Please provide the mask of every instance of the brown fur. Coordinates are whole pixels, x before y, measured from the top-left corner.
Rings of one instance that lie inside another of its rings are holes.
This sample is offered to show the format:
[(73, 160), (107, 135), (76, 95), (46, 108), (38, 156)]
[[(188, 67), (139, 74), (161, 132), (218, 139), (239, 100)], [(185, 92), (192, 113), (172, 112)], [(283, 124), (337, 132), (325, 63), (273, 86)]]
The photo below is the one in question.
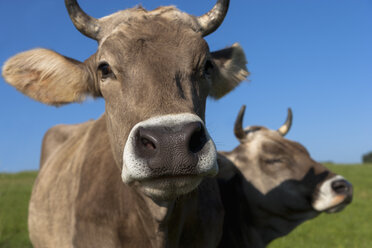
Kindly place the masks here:
[(40, 170), (42, 165), (46, 163), (46, 161), (53, 153), (58, 152), (59, 149), (62, 144), (71, 137), (75, 135), (79, 135), (83, 126), (89, 126), (90, 121), (83, 124), (69, 125), (58, 125), (53, 127), (48, 130), (44, 136), (42, 144), (41, 156), (40, 159)]

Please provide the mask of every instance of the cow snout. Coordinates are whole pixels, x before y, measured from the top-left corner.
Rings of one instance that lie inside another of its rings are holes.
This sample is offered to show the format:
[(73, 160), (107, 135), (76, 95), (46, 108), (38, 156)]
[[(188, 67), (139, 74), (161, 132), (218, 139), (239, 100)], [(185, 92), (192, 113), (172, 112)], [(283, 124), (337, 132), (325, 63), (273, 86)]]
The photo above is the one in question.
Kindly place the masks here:
[(135, 151), (139, 159), (145, 159), (148, 167), (152, 170), (152, 176), (193, 175), (197, 174), (196, 168), (197, 166), (199, 154), (203, 149), (207, 141), (207, 138), (204, 126), (201, 122), (191, 122), (189, 123), (183, 123), (170, 127), (159, 126), (139, 127), (136, 134), (135, 145)]
[(198, 116), (190, 113), (181, 113), (154, 117), (138, 123), (132, 128), (125, 145), (123, 155), (123, 161), (122, 178), (125, 183), (129, 183), (133, 181), (137, 181), (141, 182), (163, 178), (183, 178), (211, 176), (216, 175), (218, 171), (217, 160), (217, 153), (213, 141), (209, 135), (204, 123)]
[(344, 179), (340, 179), (332, 182), (331, 185), (332, 190), (338, 195), (344, 195), (345, 197), (344, 203), (350, 203), (352, 199), (353, 192), (353, 188), (351, 183)]
[(340, 175), (337, 175), (331, 178), (330, 178), (323, 182), (315, 195), (315, 198), (313, 202), (313, 206), (315, 210), (320, 211), (324, 211), (328, 213), (334, 213), (340, 211), (348, 205), (352, 201), (353, 189), (352, 185)]

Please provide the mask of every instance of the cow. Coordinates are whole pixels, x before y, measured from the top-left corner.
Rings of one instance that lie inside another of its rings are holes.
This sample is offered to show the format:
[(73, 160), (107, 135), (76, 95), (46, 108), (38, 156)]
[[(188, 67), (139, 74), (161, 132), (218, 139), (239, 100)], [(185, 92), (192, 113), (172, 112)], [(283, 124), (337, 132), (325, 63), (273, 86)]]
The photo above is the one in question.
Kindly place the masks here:
[(284, 138), (292, 125), (292, 112), (289, 108), (286, 123), (276, 131), (260, 126), (251, 126), (243, 129), (242, 124), (245, 108), (243, 104), (235, 123), (234, 132), (240, 143), (236, 148), (229, 152), (219, 152), (218, 162), (220, 166), (220, 171), (218, 177), (221, 196), (225, 211), (224, 229), (220, 247), (253, 247), (257, 248), (264, 247), (274, 239), (285, 235), (303, 222), (315, 217), (322, 212), (333, 213), (340, 211), (352, 201), (353, 186), (341, 176), (330, 171), (321, 164), (313, 160), (305, 147), (298, 143)]
[(211, 53), (203, 37), (213, 32), (220, 26), (228, 10), (229, 0), (219, 0), (210, 11), (199, 17), (187, 14), (174, 7), (161, 7), (149, 12), (141, 7), (130, 8), (99, 19), (91, 17), (81, 9), (76, 0), (65, 0), (65, 4), (73, 24), (84, 35), (99, 42), (97, 52), (83, 62), (62, 55), (48, 49), (35, 49), (18, 54), (6, 61), (2, 70), (3, 79), (22, 93), (41, 103), (57, 106), (82, 101), (87, 97), (102, 97), (105, 101), (105, 113), (98, 119), (68, 127), (68, 135), (63, 133), (66, 128), (56, 127), (47, 133), (42, 151), (41, 167), (34, 185), (30, 201), (28, 222), (30, 239), (34, 247), (216, 247), (222, 235), (224, 211), (216, 178), (218, 171), (216, 148), (205, 126), (205, 109), (207, 96), (218, 99), (232, 90), (248, 76), (245, 54), (239, 44)]

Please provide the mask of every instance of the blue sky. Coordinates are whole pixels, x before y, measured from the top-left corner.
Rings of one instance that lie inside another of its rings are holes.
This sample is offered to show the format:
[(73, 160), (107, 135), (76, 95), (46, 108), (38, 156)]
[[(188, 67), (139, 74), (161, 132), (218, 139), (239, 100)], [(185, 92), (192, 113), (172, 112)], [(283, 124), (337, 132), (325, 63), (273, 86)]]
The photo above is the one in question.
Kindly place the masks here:
[[(207, 127), (215, 141), (219, 150), (230, 150), (238, 144), (233, 135), (233, 124), (237, 113), (242, 103), (247, 105), (245, 125), (262, 125), (276, 129), (285, 121), (287, 107), (292, 107), (294, 114), (294, 123), (287, 138), (298, 141), (307, 147), (313, 158), (319, 161), (334, 161), (340, 163), (349, 163), (360, 162), (362, 154), (372, 149), (372, 2), (368, 0), (313, 0), (309, 1), (293, 0), (231, 0), (229, 12), (222, 26), (213, 34), (207, 37), (211, 50), (221, 49), (238, 41), (244, 49), (249, 63), (248, 67), (251, 73), (250, 82), (245, 82), (234, 91), (219, 101), (209, 100), (207, 104)], [(43, 105), (24, 96), (8, 85), (0, 77), (0, 171), (13, 172), (23, 170), (33, 170), (38, 168), (42, 136), (50, 126), (62, 123), (79, 123), (100, 116), (104, 110), (104, 100), (89, 101), (57, 108)], [(84, 60), (96, 51), (96, 42), (85, 37), (76, 30), (69, 19), (62, 0), (19, 0), (15, 1), (0, 1), (0, 61), (1, 65), (11, 56), (19, 52), (38, 47), (48, 48), (79, 60)], [(141, 1), (127, 0), (100, 1), (96, 0), (80, 0), (81, 7), (91, 15), (98, 18), (118, 10), (134, 6), (140, 3), (147, 9), (153, 9), (161, 5), (175, 5), (182, 10), (195, 15), (201, 15), (213, 7), (214, 1), (174, 0)]]

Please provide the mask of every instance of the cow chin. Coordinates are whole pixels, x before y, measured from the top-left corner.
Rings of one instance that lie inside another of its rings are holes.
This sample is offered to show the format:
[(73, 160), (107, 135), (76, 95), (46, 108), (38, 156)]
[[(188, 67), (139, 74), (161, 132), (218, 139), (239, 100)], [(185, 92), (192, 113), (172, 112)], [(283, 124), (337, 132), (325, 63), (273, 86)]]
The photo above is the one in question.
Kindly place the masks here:
[(346, 204), (339, 204), (339, 205), (332, 207), (324, 211), (325, 212), (330, 214), (332, 213), (336, 213), (341, 211), (348, 205)]
[(201, 182), (203, 177), (191, 176), (181, 176), (183, 177), (162, 178), (156, 179), (146, 180), (139, 182), (140, 188), (144, 194), (151, 198), (151, 199), (156, 200), (166, 201), (175, 199), (180, 196), (191, 192), (196, 189)]

